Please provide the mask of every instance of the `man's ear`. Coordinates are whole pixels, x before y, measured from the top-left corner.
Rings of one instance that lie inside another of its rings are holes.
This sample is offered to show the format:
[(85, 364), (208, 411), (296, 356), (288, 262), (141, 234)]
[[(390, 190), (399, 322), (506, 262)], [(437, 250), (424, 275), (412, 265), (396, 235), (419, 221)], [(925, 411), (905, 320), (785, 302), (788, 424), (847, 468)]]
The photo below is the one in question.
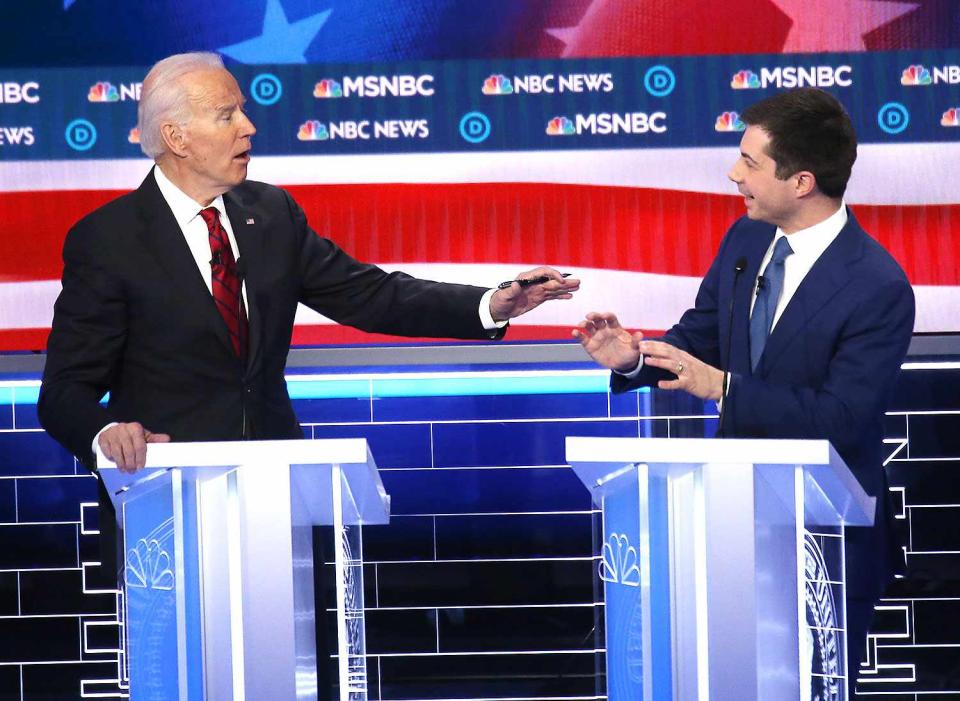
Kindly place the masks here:
[(793, 176), (797, 179), (796, 191), (797, 197), (804, 197), (813, 193), (817, 188), (816, 177), (811, 171), (800, 171)]
[(167, 152), (171, 153), (178, 157), (184, 157), (186, 153), (187, 138), (183, 126), (174, 122), (166, 122), (161, 125), (160, 130), (161, 137), (166, 147)]

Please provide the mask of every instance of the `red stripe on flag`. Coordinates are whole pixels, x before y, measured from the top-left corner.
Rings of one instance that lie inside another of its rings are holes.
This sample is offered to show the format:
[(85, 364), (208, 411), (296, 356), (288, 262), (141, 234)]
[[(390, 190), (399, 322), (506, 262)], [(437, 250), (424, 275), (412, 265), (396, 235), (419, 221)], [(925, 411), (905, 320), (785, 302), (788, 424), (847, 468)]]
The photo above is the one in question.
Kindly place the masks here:
[[(308, 185), (287, 188), (304, 209), (313, 228), (336, 241), (358, 259), (386, 263), (541, 263), (702, 277), (712, 259), (725, 230), (744, 210), (739, 196), (620, 187), (524, 183), (482, 183), (476, 184)], [(0, 193), (0, 281), (56, 279), (61, 272), (60, 253), (66, 230), (82, 216), (120, 193), (105, 191)], [(859, 205), (852, 208), (862, 225), (899, 259), (914, 285), (960, 285), (960, 229), (960, 205), (900, 206)]]

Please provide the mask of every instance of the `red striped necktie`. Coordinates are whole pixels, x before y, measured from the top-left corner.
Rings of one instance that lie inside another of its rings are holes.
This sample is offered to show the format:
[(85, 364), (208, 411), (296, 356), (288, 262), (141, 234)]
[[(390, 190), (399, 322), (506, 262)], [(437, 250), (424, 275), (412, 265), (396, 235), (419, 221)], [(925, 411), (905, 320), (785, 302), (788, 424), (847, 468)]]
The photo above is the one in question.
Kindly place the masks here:
[(242, 284), (227, 234), (220, 221), (218, 210), (212, 206), (199, 211), (207, 226), (212, 257), (211, 263), (212, 273), (212, 291), (214, 299), (221, 316), (226, 324), (235, 353), (243, 362), (246, 358), (248, 343), (248, 321), (241, 292)]

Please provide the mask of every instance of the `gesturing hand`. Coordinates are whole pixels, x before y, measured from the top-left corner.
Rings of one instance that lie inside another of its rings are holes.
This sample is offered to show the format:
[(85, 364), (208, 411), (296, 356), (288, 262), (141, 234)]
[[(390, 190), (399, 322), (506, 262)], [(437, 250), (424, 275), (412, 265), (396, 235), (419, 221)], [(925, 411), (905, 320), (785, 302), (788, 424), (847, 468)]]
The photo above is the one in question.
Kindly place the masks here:
[(630, 373), (638, 367), (640, 356), (638, 345), (643, 338), (643, 334), (639, 332), (632, 333), (622, 327), (614, 314), (591, 312), (572, 332), (573, 336), (578, 339), (588, 354), (598, 363), (603, 366), (621, 373)]
[(535, 308), (544, 302), (555, 299), (572, 299), (572, 293), (579, 289), (580, 281), (575, 278), (564, 278), (557, 270), (544, 266), (519, 274), (515, 280), (538, 278), (544, 276), (550, 279), (546, 282), (523, 287), (516, 281), (507, 288), (497, 290), (490, 299), (490, 314), (495, 321), (504, 321), (518, 316)]
[(152, 433), (137, 422), (131, 423), (119, 423), (104, 430), (99, 435), (98, 444), (105, 457), (113, 461), (121, 471), (132, 474), (144, 467), (146, 458), (146, 444), (170, 442), (170, 436), (166, 434)]
[(663, 369), (677, 375), (676, 379), (658, 381), (659, 389), (676, 390), (683, 390), (702, 399), (718, 400), (722, 397), (723, 378), (724, 372), (707, 364), (695, 357), (667, 343), (658, 341), (645, 341), (639, 344), (639, 350), (644, 356), (644, 364)]

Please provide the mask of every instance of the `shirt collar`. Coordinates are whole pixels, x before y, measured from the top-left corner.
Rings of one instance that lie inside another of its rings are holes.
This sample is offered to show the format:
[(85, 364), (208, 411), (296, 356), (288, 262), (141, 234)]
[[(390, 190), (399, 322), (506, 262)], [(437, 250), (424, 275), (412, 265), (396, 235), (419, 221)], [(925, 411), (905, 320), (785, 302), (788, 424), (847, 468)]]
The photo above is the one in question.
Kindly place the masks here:
[(814, 225), (787, 235), (778, 226), (775, 237), (774, 242), (782, 236), (787, 236), (791, 248), (795, 254), (817, 256), (824, 251), (840, 232), (847, 223), (848, 215), (845, 203), (841, 202), (839, 209), (828, 218)]
[[(178, 224), (182, 230), (186, 230), (187, 225), (198, 216), (203, 207), (180, 189), (165, 175), (160, 167), (155, 164), (153, 172), (160, 192), (170, 208)], [(222, 195), (216, 198), (209, 206), (217, 208), (222, 222), (227, 215)]]

